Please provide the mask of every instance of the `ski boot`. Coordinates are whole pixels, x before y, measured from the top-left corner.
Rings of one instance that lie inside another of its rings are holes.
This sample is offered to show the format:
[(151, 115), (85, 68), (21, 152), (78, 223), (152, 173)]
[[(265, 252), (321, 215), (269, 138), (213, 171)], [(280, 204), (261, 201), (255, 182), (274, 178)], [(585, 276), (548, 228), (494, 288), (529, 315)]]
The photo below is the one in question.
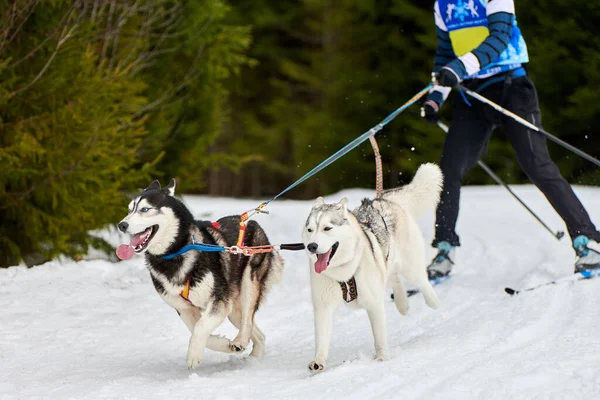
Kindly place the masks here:
[(429, 281), (439, 279), (445, 277), (449, 275), (454, 264), (452, 258), (454, 258), (455, 247), (451, 245), (447, 241), (442, 241), (437, 244), (438, 253), (433, 259), (427, 269)]
[(577, 236), (573, 242), (573, 246), (577, 254), (574, 271), (577, 273), (587, 270), (598, 269), (600, 268), (600, 245), (597, 241), (590, 240), (585, 236)]

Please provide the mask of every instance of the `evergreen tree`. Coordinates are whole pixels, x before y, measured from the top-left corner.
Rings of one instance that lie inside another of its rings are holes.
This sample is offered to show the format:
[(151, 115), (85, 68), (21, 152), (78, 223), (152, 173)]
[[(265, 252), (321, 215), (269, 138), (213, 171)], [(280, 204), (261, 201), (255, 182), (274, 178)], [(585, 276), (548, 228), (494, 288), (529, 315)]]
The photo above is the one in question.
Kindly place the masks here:
[(154, 100), (138, 114), (148, 116), (147, 128), (150, 132), (144, 142), (142, 159), (149, 161), (160, 151), (165, 154), (157, 166), (157, 172), (167, 180), (175, 176), (180, 181), (179, 190), (189, 192), (201, 189), (204, 185), (204, 172), (209, 168), (224, 164), (239, 164), (239, 159), (227, 153), (211, 152), (214, 143), (223, 130), (228, 117), (229, 109), (225, 103), (228, 93), (223, 82), (238, 72), (242, 66), (252, 64), (245, 54), (250, 42), (250, 30), (248, 26), (227, 24), (223, 19), (230, 13), (230, 9), (222, 0), (206, 0), (199, 2), (181, 2), (174, 13), (180, 21), (172, 28), (177, 34), (157, 38), (149, 43), (152, 49), (173, 49), (165, 52), (155, 62), (145, 68), (143, 74), (144, 81), (153, 83), (144, 91), (147, 97)]
[[(246, 61), (241, 52), (248, 43), (247, 29), (221, 25), (227, 9), (220, 0), (207, 0), (201, 3), (161, 1), (43, 1), (18, 0), (11, 2), (1, 0), (0, 59), (0, 177), (0, 266), (13, 265), (23, 259), (31, 265), (60, 254), (75, 256), (85, 253), (90, 244), (107, 247), (88, 232), (118, 221), (124, 214), (127, 194), (157, 175), (156, 165), (167, 150), (161, 166), (166, 173), (176, 175), (181, 168), (198, 168), (204, 149), (214, 138), (222, 121), (224, 91), (221, 82)], [(184, 132), (178, 143), (169, 143), (167, 134)], [(196, 176), (190, 186), (201, 184)], [(223, 35), (229, 29), (233, 35)]]
[[(253, 25), (253, 44), (249, 54), (258, 61), (258, 67), (245, 69), (233, 86), (231, 100), (234, 116), (224, 135), (223, 148), (253, 151), (263, 163), (230, 178), (241, 186), (253, 181), (250, 176), (262, 176), (260, 188), (243, 190), (234, 193), (268, 196), (275, 194), (341, 147), (377, 123), (428, 83), (437, 43), (433, 18), (433, 0), (349, 1), (338, 3), (306, 0), (299, 2), (251, 1), (234, 1), (236, 22), (245, 21)], [(596, 124), (598, 102), (592, 101), (598, 55), (597, 30), (589, 16), (600, 14), (595, 2), (573, 3), (566, 1), (546, 5), (542, 14), (537, 3), (526, 1), (516, 4), (520, 26), (528, 42), (531, 61), (528, 68), (538, 88), (545, 129), (595, 155), (600, 149), (592, 131)], [(405, 181), (398, 173), (412, 176), (419, 163), (439, 160), (444, 134), (440, 129), (421, 120), (416, 104), (377, 135), (383, 157), (386, 187)], [(347, 187), (374, 187), (374, 163), (370, 145), (364, 144), (292, 192), (290, 196), (312, 197)], [(509, 182), (527, 182), (505, 137), (499, 129), (492, 138), (485, 161)], [(551, 143), (551, 150), (565, 176), (573, 182), (598, 182), (595, 167)], [(483, 171), (475, 168), (466, 176), (466, 183), (494, 183)], [(450, 108), (447, 104), (442, 110), (444, 121), (449, 122)], [(233, 193), (221, 186), (224, 195)]]
[[(301, 3), (234, 1), (238, 15), (252, 21), (254, 37), (250, 55), (258, 61), (258, 67), (244, 70), (233, 91), (232, 102), (235, 112), (232, 137), (261, 153), (266, 161), (264, 175), (278, 177), (276, 186), (265, 182), (263, 195), (273, 195), (353, 139), (376, 124), (430, 81), (431, 61), (435, 47), (435, 34), (430, 8), (420, 8), (407, 1), (386, 2), (366, 1), (347, 1), (342, 4), (307, 0)], [(397, 185), (399, 171), (412, 169), (417, 163), (409, 149), (415, 145), (432, 142), (441, 143), (444, 136), (430, 130), (419, 120), (417, 106), (377, 135), (384, 158), (387, 183)], [(309, 197), (350, 186), (375, 186), (375, 164), (370, 144), (363, 144), (360, 149), (353, 151), (295, 191), (290, 195)], [(260, 143), (260, 147), (251, 147), (245, 140)], [(431, 49), (431, 54), (423, 50), (423, 46)]]

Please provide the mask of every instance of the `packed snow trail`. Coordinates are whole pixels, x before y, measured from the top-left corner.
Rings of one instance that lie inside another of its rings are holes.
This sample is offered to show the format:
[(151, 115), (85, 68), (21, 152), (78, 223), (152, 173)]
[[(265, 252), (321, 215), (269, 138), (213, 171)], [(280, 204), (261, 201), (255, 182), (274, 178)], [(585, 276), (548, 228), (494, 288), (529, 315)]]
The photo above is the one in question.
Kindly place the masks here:
[[(516, 398), (585, 399), (600, 398), (600, 279), (551, 286), (510, 298), (504, 291), (504, 287), (524, 288), (571, 274), (574, 256), (567, 237), (559, 243), (538, 226), (536, 221), (499, 187), (468, 187), (463, 191), (459, 230), (463, 246), (457, 252), (454, 278), (436, 287), (443, 306), (438, 311), (427, 308), (421, 294), (411, 297), (409, 316), (401, 317), (391, 300), (386, 305), (391, 360), (384, 362), (373, 361), (373, 340), (366, 313), (343, 308), (335, 314), (329, 361), (325, 372), (312, 376), (307, 367), (314, 354), (313, 320), (306, 255), (302, 252), (282, 251), (286, 264), (283, 281), (272, 292), (256, 317), (267, 338), (265, 357), (261, 360), (222, 354), (207, 351), (203, 362), (193, 373), (186, 369), (186, 355), (189, 333), (173, 309), (157, 296), (140, 255), (126, 262), (113, 263), (102, 260), (52, 262), (29, 270), (19, 266), (0, 271), (0, 399), (162, 399), (166, 398), (243, 399), (371, 399), (495, 399)], [(270, 215), (256, 216), (273, 243), (296, 243), (312, 203), (280, 200), (269, 205)], [(184, 200), (198, 218), (212, 220), (251, 208), (257, 201), (185, 196)], [(534, 186), (518, 186), (514, 189), (552, 228), (563, 229), (562, 222)], [(579, 187), (575, 189), (595, 221), (600, 224), (600, 189)], [(362, 197), (374, 195), (370, 190), (349, 190), (325, 198), (334, 202), (347, 195), (353, 208)], [(433, 216), (420, 222), (428, 242), (432, 235)], [(227, 322), (218, 330), (232, 339), (237, 331)], [(114, 231), (104, 233), (116, 245), (125, 239)]]

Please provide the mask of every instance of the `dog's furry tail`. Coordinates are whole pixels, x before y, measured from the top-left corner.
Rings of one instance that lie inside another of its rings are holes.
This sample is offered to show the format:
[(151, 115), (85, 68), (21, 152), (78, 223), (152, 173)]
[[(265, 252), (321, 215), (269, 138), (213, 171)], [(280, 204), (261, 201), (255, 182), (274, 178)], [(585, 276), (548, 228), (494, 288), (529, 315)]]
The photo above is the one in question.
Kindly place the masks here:
[(439, 202), (443, 181), (443, 176), (440, 168), (435, 163), (425, 163), (420, 166), (410, 184), (401, 187), (388, 190), (384, 192), (382, 197), (399, 205), (414, 217), (419, 217), (435, 209)]

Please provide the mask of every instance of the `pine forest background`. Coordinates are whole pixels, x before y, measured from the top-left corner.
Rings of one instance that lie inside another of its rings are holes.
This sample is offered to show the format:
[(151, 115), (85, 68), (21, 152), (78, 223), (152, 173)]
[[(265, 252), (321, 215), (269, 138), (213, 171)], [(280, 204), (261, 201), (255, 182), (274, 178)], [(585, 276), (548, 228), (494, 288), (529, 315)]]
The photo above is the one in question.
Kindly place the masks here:
[[(431, 0), (296, 0), (0, 0), (0, 267), (22, 262), (32, 265), (62, 253), (77, 258), (91, 246), (108, 247), (88, 232), (116, 223), (126, 210), (127, 198), (154, 179), (178, 181), (178, 192), (269, 199), (394, 110), (428, 84), (436, 42)], [(538, 89), (545, 130), (597, 157), (600, 153), (600, 105), (597, 94), (600, 87), (600, 27), (593, 22), (600, 17), (599, 1), (519, 0), (516, 5), (519, 24), (528, 44), (530, 56), (529, 72)], [(414, 105), (377, 135), (383, 159), (386, 188), (408, 181), (421, 162), (438, 161), (444, 133), (419, 118), (419, 107)], [(375, 187), (375, 166), (370, 145), (366, 143), (289, 193), (288, 197), (305, 199), (351, 187)], [(499, 130), (493, 137), (485, 161), (508, 183), (527, 183), (505, 138)], [(572, 183), (599, 185), (600, 173), (587, 162), (550, 143), (551, 153), (566, 178)], [(484, 172), (474, 168), (467, 177), (467, 184), (493, 184)], [(446, 106), (442, 113), (446, 122), (450, 116)]]

